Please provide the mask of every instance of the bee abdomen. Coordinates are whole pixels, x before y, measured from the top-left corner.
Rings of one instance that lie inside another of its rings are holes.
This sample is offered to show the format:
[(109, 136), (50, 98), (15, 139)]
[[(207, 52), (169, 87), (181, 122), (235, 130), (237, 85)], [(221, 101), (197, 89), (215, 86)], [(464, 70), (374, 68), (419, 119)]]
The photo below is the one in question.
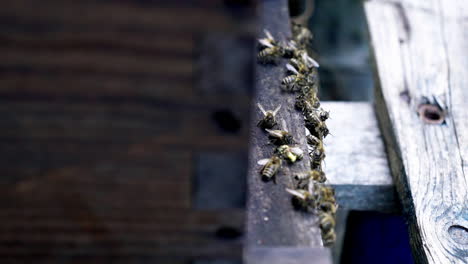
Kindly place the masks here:
[(266, 167), (265, 167), (262, 173), (262, 176), (270, 178), (274, 175), (275, 171), (275, 170), (272, 166), (268, 166)]
[(288, 76), (284, 78), (283, 78), (281, 83), (284, 85), (288, 85), (294, 83), (296, 78), (296, 76), (295, 75), (291, 75), (289, 76)]

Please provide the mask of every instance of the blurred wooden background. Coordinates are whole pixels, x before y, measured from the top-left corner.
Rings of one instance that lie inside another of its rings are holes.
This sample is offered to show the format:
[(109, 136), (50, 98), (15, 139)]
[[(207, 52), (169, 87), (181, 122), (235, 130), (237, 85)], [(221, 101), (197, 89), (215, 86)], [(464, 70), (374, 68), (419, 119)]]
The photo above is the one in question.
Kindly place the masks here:
[[(171, 1), (89, 0), (16, 0), (2, 2), (0, 13), (0, 164), (0, 263), (188, 263), (205, 259), (240, 259), (244, 216), (242, 197), (222, 202), (224, 189), (242, 190), (245, 177), (232, 172), (230, 165), (243, 167), (247, 144), (248, 116), (252, 79), (252, 58), (254, 42), (251, 27), (255, 5), (249, 1), (186, 1), (184, 6), (176, 6)], [(234, 185), (205, 185), (204, 177), (215, 179), (226, 171)], [(210, 206), (213, 195), (222, 201)]]

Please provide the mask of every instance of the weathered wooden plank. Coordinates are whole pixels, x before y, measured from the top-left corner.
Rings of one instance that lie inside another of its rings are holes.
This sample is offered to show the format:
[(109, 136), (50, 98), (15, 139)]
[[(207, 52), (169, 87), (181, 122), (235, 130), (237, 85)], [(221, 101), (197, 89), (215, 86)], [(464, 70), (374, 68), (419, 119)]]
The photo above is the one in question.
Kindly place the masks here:
[[(3, 25), (16, 25), (20, 27), (25, 24), (34, 25), (33, 27), (38, 28), (54, 29), (57, 24), (65, 24), (70, 27), (91, 28), (105, 30), (125, 30), (129, 31), (137, 29), (141, 31), (145, 30), (154, 32), (155, 29), (184, 32), (188, 33), (195, 32), (205, 32), (215, 30), (223, 30), (233, 26), (234, 22), (232, 18), (223, 14), (218, 10), (214, 10), (207, 8), (201, 8), (196, 5), (192, 7), (188, 5), (175, 6), (156, 4), (143, 6), (136, 5), (119, 1), (109, 1), (103, 2), (97, 1), (85, 2), (49, 0), (39, 3), (29, 0), (19, 0), (3, 3), (0, 12), (0, 17), (2, 17)], [(185, 19), (175, 19), (182, 16)]]
[[(225, 210), (206, 212), (197, 212), (186, 209), (149, 211), (147, 215), (141, 215), (137, 209), (135, 214), (130, 213), (132, 206), (111, 209), (104, 207), (97, 208), (95, 204), (84, 203), (79, 207), (72, 207), (73, 211), (60, 209), (37, 212), (32, 216), (30, 210), (21, 210), (21, 207), (8, 214), (8, 221), (2, 216), (2, 224), (0, 230), (0, 254), (2, 261), (9, 257), (20, 259), (28, 256), (45, 257), (53, 252), (53, 257), (66, 257), (73, 258), (80, 256), (92, 259), (105, 256), (112, 257), (130, 257), (145, 256), (149, 258), (162, 257), (172, 257), (176, 255), (181, 258), (220, 256), (238, 258), (241, 250), (241, 242), (238, 237), (242, 235), (244, 213), (239, 210)], [(238, 230), (239, 236), (227, 237), (222, 234), (223, 227)], [(10, 210), (2, 210), (6, 213)], [(29, 214), (24, 216), (20, 214)]]
[(302, 247), (295, 248), (287, 247), (269, 248), (257, 248), (253, 249), (249, 253), (245, 259), (245, 263), (266, 264), (276, 263), (289, 264), (311, 263), (318, 264), (328, 264), (332, 263), (329, 261), (330, 257), (329, 252), (320, 248), (300, 248)]
[[(237, 210), (198, 211), (193, 206), (194, 175), (197, 167), (197, 152), (227, 152), (244, 153), (247, 145), (247, 119), (250, 84), (243, 80), (251, 80), (251, 61), (242, 60), (230, 61), (229, 67), (220, 67), (211, 49), (207, 49), (205, 40), (210, 37), (216, 40), (211, 45), (234, 49), (233, 56), (251, 51), (252, 42), (225, 3), (208, 4), (192, 1), (179, 4), (143, 1), (69, 1), (45, 0), (40, 3), (29, 0), (3, 2), (0, 12), (0, 132), (0, 208), (0, 263), (52, 263), (56, 262), (79, 263), (187, 263), (199, 257), (237, 259), (241, 257), (244, 214)], [(236, 89), (226, 92), (215, 77), (242, 80), (234, 83)], [(236, 47), (217, 40), (231, 37)]]
[[(273, 150), (264, 131), (256, 127), (256, 123), (263, 115), (256, 107), (252, 114), (248, 171), (248, 192), (246, 249), (244, 251), (244, 259), (246, 263), (262, 263), (262, 258), (271, 263), (304, 263), (304, 255), (315, 255), (315, 252), (323, 252), (322, 256), (316, 256), (325, 262), (330, 260), (329, 249), (321, 248), (321, 237), (317, 222), (317, 218), (314, 214), (296, 211), (293, 208), (290, 195), (285, 192), (286, 187), (293, 187), (292, 174), (310, 170), (309, 158), (306, 154), (303, 160), (292, 165), (285, 164), (276, 176), (276, 185), (272, 181), (266, 182), (262, 181), (257, 163), (259, 159), (271, 157)], [(307, 147), (302, 113), (294, 109), (295, 95), (282, 93), (280, 88), (281, 78), (286, 75), (285, 68), (286, 60), (282, 60), (278, 65), (257, 65), (256, 88), (256, 96), (253, 102), (262, 104), (266, 109), (273, 109), (281, 104), (282, 108), (277, 116), (280, 124), (285, 123), (287, 129), (293, 136), (299, 147), (306, 151)], [(272, 1), (263, 1), (259, 9), (261, 29), (267, 29), (280, 41), (284, 41), (291, 36), (287, 0), (274, 0)], [(288, 254), (288, 262), (285, 262), (285, 257), (277, 257), (279, 248), (286, 248), (286, 251), (294, 250), (295, 254)]]
[(330, 184), (334, 186), (338, 202), (341, 208), (348, 210), (369, 210), (385, 212), (398, 212), (398, 205), (395, 199), (393, 184), (383, 143), (373, 108), (371, 104), (367, 103), (323, 102), (323, 108), (329, 110), (331, 119), (327, 120), (327, 124), (332, 134), (324, 140), (326, 156), (324, 169)]
[(468, 31), (466, 20), (468, 5), (465, 1), (374, 1), (366, 1), (365, 6), (377, 68), (376, 110), (387, 147), (392, 173), (409, 225), (414, 258), (417, 263), (467, 263), (468, 257), (468, 178), (466, 173), (468, 121), (467, 123), (468, 93), (466, 87), (468, 42), (466, 38)]

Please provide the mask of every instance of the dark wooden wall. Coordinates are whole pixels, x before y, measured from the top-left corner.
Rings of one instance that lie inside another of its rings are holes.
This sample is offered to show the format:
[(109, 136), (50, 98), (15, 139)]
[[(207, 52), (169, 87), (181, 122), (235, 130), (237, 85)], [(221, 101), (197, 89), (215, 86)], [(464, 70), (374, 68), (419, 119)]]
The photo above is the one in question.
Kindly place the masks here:
[[(93, 0), (14, 0), (1, 2), (0, 13), (0, 262), (24, 263), (146, 263), (182, 263), (201, 258), (241, 258), (241, 236), (244, 211), (227, 207), (207, 210), (192, 203), (197, 191), (193, 183), (197, 177), (198, 157), (204, 153), (246, 153), (249, 95), (252, 77), (250, 53), (253, 42), (246, 27), (253, 13), (228, 1), (185, 2), (185, 6), (175, 6), (173, 2), (116, 0), (101, 1)], [(230, 60), (226, 66), (223, 54), (230, 51)], [(252, 6), (247, 0), (243, 5)]]

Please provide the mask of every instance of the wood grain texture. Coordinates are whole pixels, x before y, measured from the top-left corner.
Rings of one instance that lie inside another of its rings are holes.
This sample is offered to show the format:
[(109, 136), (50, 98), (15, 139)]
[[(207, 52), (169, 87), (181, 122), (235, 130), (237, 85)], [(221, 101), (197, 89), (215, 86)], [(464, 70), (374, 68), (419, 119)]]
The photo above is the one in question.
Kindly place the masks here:
[(373, 106), (369, 103), (323, 102), (323, 107), (330, 111), (331, 118), (326, 122), (332, 134), (324, 140), (326, 155), (324, 170), (330, 184), (335, 188), (337, 200), (341, 208), (348, 210), (365, 210), (385, 212), (399, 212), (399, 207), (395, 193), (381, 134), (379, 130)]
[[(248, 134), (247, 123), (250, 101), (249, 88), (238, 84), (237, 90), (228, 93), (202, 87), (197, 78), (213, 82), (212, 71), (201, 71), (200, 58), (208, 59), (214, 55), (204, 48), (204, 38), (214, 35), (246, 40), (247, 45), (233, 47), (248, 52), (253, 48), (244, 26), (237, 23), (235, 14), (223, 3), (192, 1), (137, 1), (121, 0), (95, 1), (20, 0), (2, 2), (0, 13), (0, 228), (0, 263), (186, 263), (198, 257), (241, 259), (244, 212), (235, 209), (200, 211), (193, 208), (192, 192), (194, 187), (192, 176), (196, 173), (197, 157), (200, 152), (246, 153)], [(237, 79), (252, 78), (251, 62), (235, 63), (223, 73)], [(230, 132), (221, 121), (215, 119), (215, 113), (222, 111), (239, 124)], [(244, 21), (250, 21), (251, 16), (246, 16)]]
[[(468, 10), (468, 3), (464, 1), (380, 1), (366, 1), (365, 6), (377, 69), (376, 110), (387, 147), (392, 172), (399, 195), (409, 223), (410, 235), (414, 258), (417, 263), (468, 263), (468, 179), (466, 162), (468, 157), (468, 120), (467, 112), (468, 104), (467, 75), (468, 27), (466, 21)], [(438, 112), (446, 115), (443, 124), (431, 124), (426, 121), (438, 116), (417, 114), (421, 103), (435, 106)]]
[[(285, 187), (293, 187), (292, 174), (310, 169), (308, 154), (304, 155), (304, 159), (292, 165), (283, 164), (282, 168), (276, 176), (276, 184), (271, 181), (267, 182), (262, 181), (259, 171), (261, 166), (257, 165), (257, 160), (271, 157), (274, 150), (273, 146), (269, 143), (266, 133), (256, 126), (257, 121), (262, 118), (262, 114), (257, 108), (255, 103), (259, 102), (267, 109), (275, 109), (280, 103), (282, 107), (277, 116), (280, 125), (284, 119), (288, 130), (293, 136), (299, 147), (306, 151), (306, 142), (304, 124), (302, 113), (294, 109), (295, 95), (282, 93), (280, 87), (281, 79), (286, 74), (285, 67), (287, 60), (282, 60), (276, 65), (264, 65), (258, 64), (256, 68), (256, 94), (252, 108), (252, 113), (248, 170), (247, 234), (244, 252), (244, 261), (250, 264), (259, 263), (255, 256), (257, 250), (262, 250), (262, 256), (268, 259), (273, 263), (283, 263), (280, 258), (272, 258), (278, 248), (292, 248), (304, 252), (308, 255), (322, 245), (320, 232), (317, 222), (317, 218), (314, 214), (294, 211), (291, 201), (291, 196), (286, 193)], [(262, 1), (259, 8), (260, 20), (260, 29), (268, 29), (278, 40), (283, 41), (291, 36), (287, 0)], [(290, 254), (289, 263), (301, 263), (304, 259), (299, 256), (303, 254)], [(318, 251), (326, 251), (323, 256), (330, 256), (329, 249), (323, 248)], [(264, 256), (274, 254), (269, 257)]]

